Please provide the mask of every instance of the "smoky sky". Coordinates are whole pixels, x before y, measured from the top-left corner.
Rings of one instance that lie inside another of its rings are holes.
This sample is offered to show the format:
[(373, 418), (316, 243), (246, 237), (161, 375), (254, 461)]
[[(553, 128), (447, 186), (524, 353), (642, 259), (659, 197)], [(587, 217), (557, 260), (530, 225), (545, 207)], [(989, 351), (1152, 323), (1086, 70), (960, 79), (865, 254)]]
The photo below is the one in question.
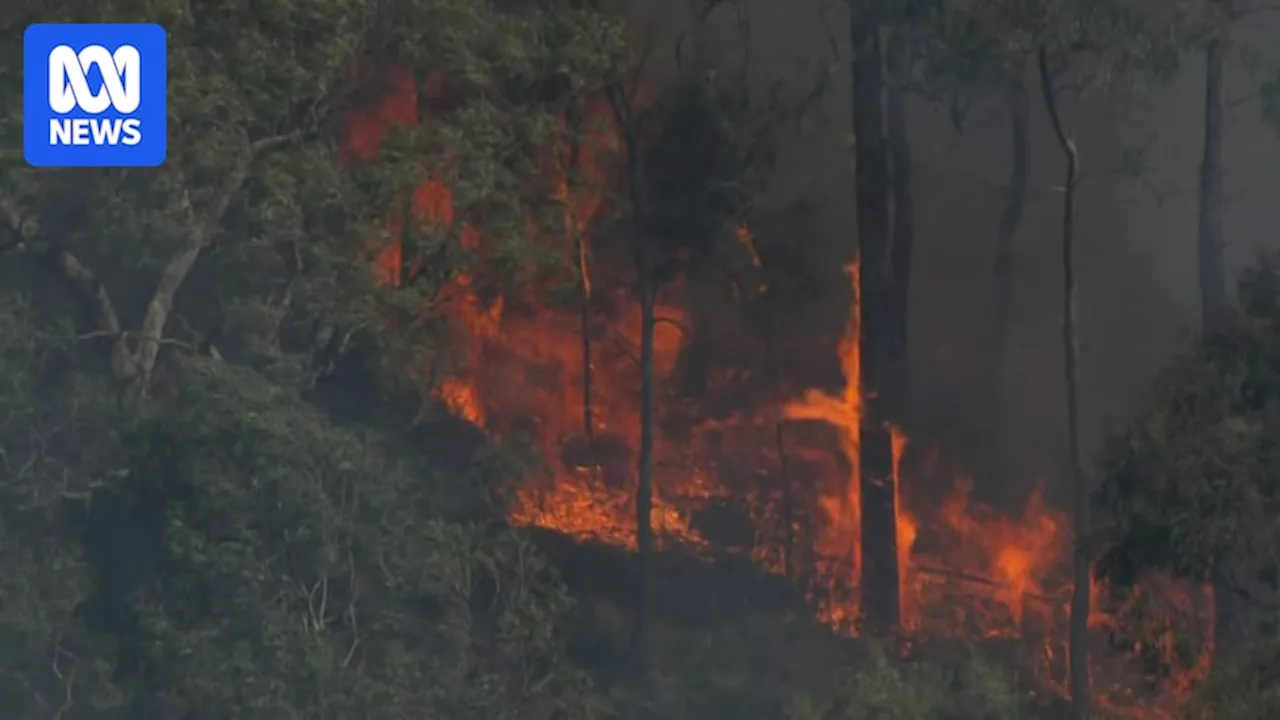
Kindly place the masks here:
[[(1189, 346), (1199, 320), (1195, 241), (1197, 173), (1202, 149), (1203, 55), (1189, 51), (1176, 78), (1123, 105), (1105, 96), (1063, 101), (1064, 115), (1078, 145), (1085, 179), (1079, 194), (1077, 257), (1082, 426), (1087, 454), (1094, 455), (1104, 434), (1137, 411), (1153, 373)], [(793, 371), (804, 376), (825, 357), (834, 364), (834, 342), (843, 324), (849, 298), (838, 267), (855, 253), (847, 20), (839, 6), (821, 9), (818, 0), (750, 0), (741, 16), (727, 5), (699, 30), (690, 32), (687, 0), (643, 3), (632, 12), (635, 37), (652, 33), (650, 75), (659, 78), (674, 72), (676, 39), (687, 34), (681, 53), (734, 72), (747, 61), (754, 86), (762, 93), (782, 83), (783, 97), (797, 103), (825, 68), (832, 74), (821, 100), (799, 121), (779, 130), (779, 159), (755, 228), (761, 243), (797, 243), (833, 290), (806, 310), (803, 335), (789, 340)], [(980, 422), (985, 399), (981, 383), (988, 356), (993, 251), (1010, 154), (1009, 121), (999, 101), (975, 101), (959, 134), (944, 109), (917, 99), (908, 110), (914, 162), (917, 235), (910, 303), (915, 435), (964, 464), (992, 432)], [(1057, 484), (1064, 460), (1064, 427), (1060, 218), (1063, 162), (1048, 125), (1034, 74), (1028, 74), (1032, 97), (1029, 198), (1016, 241), (1013, 362), (1005, 381), (1010, 405), (1000, 432), (1008, 452), (1006, 474), (1027, 480), (1008, 492), (1026, 492), (1037, 481), (1046, 481), (1050, 498), (1065, 498)], [(1262, 249), (1279, 246), (1280, 139), (1249, 98), (1260, 82), (1238, 63), (1230, 71), (1228, 95), (1239, 103), (1229, 110), (1226, 141), (1227, 259), (1233, 275)], [(1241, 25), (1241, 41), (1260, 53), (1262, 66), (1280, 59), (1264, 39), (1280, 29), (1276, 21), (1257, 18)], [(1141, 147), (1147, 169), (1141, 183), (1116, 173), (1122, 152)]]

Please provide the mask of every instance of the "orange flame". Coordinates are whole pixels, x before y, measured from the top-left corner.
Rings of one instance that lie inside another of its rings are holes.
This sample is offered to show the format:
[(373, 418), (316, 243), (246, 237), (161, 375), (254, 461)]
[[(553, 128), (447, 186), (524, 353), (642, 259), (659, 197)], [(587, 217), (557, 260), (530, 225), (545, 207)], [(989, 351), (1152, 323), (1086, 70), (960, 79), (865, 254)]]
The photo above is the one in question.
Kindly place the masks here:
[[(587, 240), (607, 200), (602, 189), (616, 185), (604, 156), (622, 147), (605, 104), (590, 107), (574, 169), (564, 156), (553, 162), (552, 195), (565, 206), (565, 228), (581, 240), (579, 261), (593, 305), (586, 339), (577, 313), (547, 306), (547, 287), (531, 286), (509, 297), (483, 298), (467, 274), (453, 277), (435, 310), (451, 321), (462, 357), (436, 389), (440, 402), (456, 417), (480, 427), (496, 439), (528, 438), (547, 460), (547, 474), (522, 480), (508, 512), (511, 522), (634, 549), (635, 447), (640, 425), (636, 399), (640, 322), (635, 302), (624, 289), (587, 279)], [(770, 572), (782, 573), (784, 550), (765, 526), (797, 527), (795, 517), (779, 518), (778, 501), (767, 489), (730, 487), (721, 462), (775, 466), (782, 450), (752, 439), (773, 428), (778, 414), (789, 421), (816, 421), (835, 430), (835, 447), (799, 447), (793, 451), (817, 470), (800, 503), (812, 529), (804, 541), (810, 547), (818, 617), (835, 628), (849, 630), (859, 617), (856, 588), (862, 576), (859, 436), (863, 415), (859, 329), (862, 307), (859, 265), (846, 267), (852, 291), (851, 311), (837, 349), (845, 385), (837, 395), (814, 389), (757, 415), (703, 422), (682, 438), (656, 432), (653, 523), (661, 548), (679, 544), (697, 553), (734, 547), (710, 540), (697, 515), (718, 502), (745, 497), (751, 501), (754, 530), (748, 554)], [(957, 477), (940, 502), (916, 488), (921, 478), (903, 477), (901, 462), (909, 440), (902, 428), (891, 427), (903, 629), (932, 636), (1038, 638), (1033, 664), (1041, 686), (1063, 693), (1066, 583), (1063, 579), (1070, 541), (1065, 514), (1047, 505), (1038, 489), (1018, 517), (1005, 516), (973, 500), (971, 480)], [(390, 95), (375, 108), (350, 115), (344, 155), (353, 163), (375, 157), (389, 126), (420, 121), (412, 76), (393, 72)], [(1168, 671), (1157, 702), (1120, 688), (1100, 688), (1108, 707), (1137, 708), (1154, 718), (1184, 699), (1207, 671), (1213, 637), (1189, 664), (1176, 658), (1167, 627), (1160, 627), (1156, 653)], [(678, 281), (658, 300), (654, 369), (659, 406), (666, 402), (689, 337)], [(1166, 579), (1155, 579), (1133, 596), (1166, 600), (1165, 625), (1180, 617), (1212, 617), (1212, 596)], [(423, 183), (412, 196), (413, 221), (448, 228), (458, 223), (451, 187), (434, 180)], [(392, 286), (402, 282), (402, 219), (391, 219), (375, 265), (379, 281)], [(1132, 623), (1134, 599), (1119, 603), (1099, 584), (1091, 626), (1105, 633)], [(1096, 665), (1114, 678), (1143, 650), (1098, 653)], [(484, 253), (483, 229), (464, 224), (459, 241), (468, 249)], [(736, 234), (758, 263), (749, 229), (741, 227)], [(566, 247), (565, 238), (543, 238), (531, 227), (530, 240)], [(584, 367), (583, 342), (590, 342), (591, 366)], [(847, 471), (824, 461), (843, 455)], [(592, 425), (586, 428), (584, 407), (590, 405)]]

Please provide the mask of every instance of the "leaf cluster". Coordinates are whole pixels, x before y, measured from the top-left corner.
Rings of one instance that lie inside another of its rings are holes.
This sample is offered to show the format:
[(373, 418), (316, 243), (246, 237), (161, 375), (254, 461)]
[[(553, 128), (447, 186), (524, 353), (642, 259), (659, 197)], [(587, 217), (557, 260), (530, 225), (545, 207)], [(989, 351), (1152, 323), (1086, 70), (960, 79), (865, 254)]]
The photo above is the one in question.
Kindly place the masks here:
[(1069, 67), (1077, 91), (1122, 91), (1129, 93), (1172, 75), (1193, 31), (1192, 16), (1185, 3), (1140, 3), (1127, 0), (998, 0), (994, 2), (950, 2), (921, 17), (923, 72), (926, 93), (986, 94), (992, 90), (1002, 91), (1010, 81), (1022, 79), (1032, 58), (1043, 46), (1062, 73)]
[(0, 700), (10, 718), (45, 718), (61, 710), (63, 718), (162, 717), (398, 717), (417, 714), (465, 718), (594, 718), (603, 712), (586, 676), (569, 663), (561, 639), (570, 600), (546, 558), (521, 534), (492, 524), (450, 520), (468, 489), (459, 479), (391, 459), (386, 437), (335, 426), (296, 391), (248, 369), (206, 359), (186, 360), (180, 382), (136, 420), (117, 405), (108, 385), (66, 363), (75, 337), (34, 321), (22, 305), (10, 304), (2, 312), (0, 405), (9, 421), (0, 428), (0, 452), (5, 478), (0, 515), (0, 556), (7, 569), (0, 581)]
[(661, 253), (657, 265), (660, 278), (667, 279), (689, 262), (703, 262), (727, 248), (742, 249), (736, 233), (745, 225), (765, 185), (772, 163), (773, 138), (764, 113), (750, 102), (746, 89), (737, 82), (712, 73), (680, 79), (664, 92), (650, 116), (649, 141), (643, 151), (644, 178), (649, 209), (643, 229)]
[(1280, 498), (1280, 457), (1275, 440), (1280, 423), (1280, 279), (1274, 259), (1265, 259), (1241, 278), (1241, 308), (1223, 330), (1204, 340), (1195, 351), (1163, 372), (1152, 388), (1146, 410), (1128, 428), (1110, 440), (1100, 465), (1100, 487), (1097, 500), (1111, 522), (1103, 536), (1099, 571), (1119, 581), (1131, 582), (1146, 570), (1159, 569), (1200, 580), (1215, 579), (1246, 594), (1274, 592), (1280, 547), (1273, 518)]

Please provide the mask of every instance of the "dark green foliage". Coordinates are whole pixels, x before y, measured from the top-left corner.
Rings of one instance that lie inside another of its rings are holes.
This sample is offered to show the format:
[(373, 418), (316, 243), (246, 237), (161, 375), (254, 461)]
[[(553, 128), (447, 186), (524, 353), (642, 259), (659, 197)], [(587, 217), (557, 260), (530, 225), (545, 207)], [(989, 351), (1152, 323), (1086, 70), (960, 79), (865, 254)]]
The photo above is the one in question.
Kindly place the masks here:
[[(401, 288), (379, 287), (370, 268), (384, 220), (402, 210), (406, 193), (428, 176), (452, 182), (457, 217), (483, 216), (487, 242), (512, 256), (528, 254), (524, 223), (551, 205), (537, 182), (556, 108), (603, 82), (621, 48), (618, 26), (593, 12), (506, 14), (479, 0), (196, 2), (122, 0), (106, 4), (51, 3), (42, 20), (158, 21), (169, 31), (170, 153), (162, 169), (12, 171), (0, 181), (0, 632), (0, 714), (7, 719), (144, 718), (590, 718), (600, 715), (588, 680), (566, 659), (560, 638), (570, 599), (545, 558), (483, 506), (491, 474), (509, 472), (498, 448), (485, 448), (475, 472), (466, 473), (467, 458), (424, 457), (384, 427), (340, 426), (313, 401), (317, 387), (358, 397), (361, 418), (399, 420), (401, 406), (418, 407), (438, 338), (426, 315), (443, 280), (473, 261), (456, 246), (456, 229), (422, 228), (421, 252), (433, 252), (433, 274)], [(342, 157), (350, 110), (376, 106), (397, 67), (424, 79), (428, 70), (443, 73), (456, 100), (426, 121), (391, 132), (378, 156), (356, 163)], [(4, 72), (0, 138), (19, 148), (20, 72)], [(14, 58), (21, 29), (6, 27)]]
[(1280, 496), (1280, 456), (1275, 439), (1280, 436), (1280, 314), (1280, 285), (1273, 260), (1266, 260), (1243, 276), (1240, 286), (1241, 309), (1222, 332), (1203, 341), (1196, 351), (1164, 372), (1154, 386), (1147, 412), (1111, 442), (1104, 459), (1099, 500), (1112, 518), (1099, 571), (1126, 583), (1146, 569), (1163, 569), (1201, 580), (1220, 574), (1244, 592), (1273, 589), (1277, 573), (1274, 513)]
[(584, 678), (566, 666), (557, 637), (568, 599), (540, 555), (517, 533), (444, 521), (449, 484), (397, 468), (377, 451), (378, 440), (334, 428), (295, 394), (220, 363), (197, 362), (186, 373), (181, 387), (137, 429), (130, 481), (94, 499), (101, 507), (91, 516), (87, 547), (101, 576), (86, 614), (102, 613), (103, 632), (129, 628), (118, 649), (116, 681), (131, 690), (128, 717), (389, 717), (416, 715), (468, 718), (588, 717)]
[[(1111, 440), (1102, 458), (1098, 501), (1108, 521), (1098, 539), (1101, 546), (1097, 572), (1122, 586), (1133, 583), (1149, 571), (1168, 571), (1177, 576), (1214, 583), (1220, 613), (1233, 627), (1227, 640), (1218, 639), (1209, 683), (1198, 692), (1191, 716), (1226, 718), (1270, 717), (1280, 706), (1268, 683), (1277, 669), (1275, 615), (1280, 562), (1280, 526), (1274, 521), (1280, 500), (1280, 278), (1275, 257), (1266, 257), (1243, 274), (1239, 285), (1240, 307), (1218, 333), (1203, 340), (1192, 352), (1171, 366), (1156, 380), (1146, 409), (1128, 428)], [(1179, 628), (1176, 638), (1194, 645), (1196, 638)]]
[(1280, 712), (1280, 691), (1274, 680), (1280, 669), (1280, 628), (1273, 608), (1255, 626), (1249, 638), (1236, 653), (1226, 657), (1215, 658), (1214, 671), (1204, 686), (1198, 690), (1186, 716), (1195, 718), (1213, 718), (1217, 720), (1252, 720), (1277, 716)]
[(881, 720), (951, 719), (1012, 720), (1026, 716), (1027, 702), (1014, 688), (1010, 678), (1002, 674), (1001, 670), (976, 655), (957, 669), (934, 663), (896, 661), (879, 648), (874, 648), (870, 659), (862, 669), (849, 673), (831, 696), (819, 702), (803, 697), (796, 700), (788, 714), (789, 720), (852, 720), (866, 718)]
[[(379, 453), (377, 440), (335, 428), (293, 392), (219, 362), (192, 360), (179, 387), (120, 439), (115, 465), (88, 498), (38, 497), (38, 481), (61, 469), (55, 459), (30, 451), (21, 467), (11, 467), (5, 488), (1, 633), (0, 692), (10, 717), (50, 717), (49, 703), (75, 702), (68, 717), (276, 718), (441, 716), (465, 718), (594, 717), (589, 683), (563, 656), (560, 620), (570, 603), (551, 568), (525, 537), (508, 530), (447, 522), (450, 484), (408, 472)], [(19, 461), (17, 443), (6, 444), (7, 461)]]

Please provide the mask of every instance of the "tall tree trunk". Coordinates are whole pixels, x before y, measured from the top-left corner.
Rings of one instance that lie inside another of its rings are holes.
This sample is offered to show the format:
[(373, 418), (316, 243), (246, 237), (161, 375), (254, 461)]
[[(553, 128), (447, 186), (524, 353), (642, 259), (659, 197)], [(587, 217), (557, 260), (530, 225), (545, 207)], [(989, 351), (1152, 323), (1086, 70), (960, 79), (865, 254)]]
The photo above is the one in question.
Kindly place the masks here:
[(1224, 251), (1225, 198), (1223, 184), (1223, 146), (1225, 95), (1223, 74), (1227, 48), (1226, 25), (1230, 9), (1228, 0), (1214, 0), (1215, 8), (1224, 14), (1218, 31), (1208, 44), (1205, 56), (1205, 84), (1203, 150), (1199, 176), (1199, 208), (1197, 240), (1202, 317), (1202, 324), (1207, 332), (1216, 328), (1227, 305)]
[(1010, 363), (1011, 341), (1011, 323), (1014, 288), (1013, 260), (1015, 240), (1024, 212), (1027, 191), (1029, 159), (1028, 134), (1030, 103), (1023, 74), (1025, 67), (1018, 67), (1010, 77), (1005, 98), (1010, 120), (1011, 163), (1003, 201), (1003, 210), (996, 236), (993, 278), (991, 315), (992, 331), (987, 381), (984, 388), (989, 404), (985, 435), (989, 444), (985, 460), (987, 477), (1003, 488), (1008, 479), (1005, 475), (1003, 433), (1007, 399), (1005, 380)]
[(590, 314), (590, 292), (586, 274), (586, 263), (584, 243), (580, 232), (575, 232), (575, 250), (578, 278), (580, 309), (580, 328), (582, 359), (583, 427), (588, 443), (588, 450), (593, 463), (596, 462), (596, 455), (593, 410), (593, 357), (591, 341)]
[(588, 442), (588, 449), (592, 462), (596, 461), (593, 409), (593, 357), (591, 341), (590, 312), (590, 292), (586, 274), (586, 263), (584, 243), (580, 233), (575, 233), (575, 251), (578, 276), (580, 310), (580, 329), (582, 356), (583, 429)]
[[(652, 272), (646, 263), (640, 279), (641, 303), (641, 351), (640, 355), (641, 389), (640, 407), (641, 420), (636, 499), (637, 542), (639, 555), (639, 587), (638, 608), (633, 647), (636, 658), (646, 667), (648, 660), (648, 646), (654, 609), (653, 565), (654, 539), (652, 524), (653, 482), (653, 361), (655, 317), (654, 310), (655, 301)], [(642, 249), (639, 255), (647, 260), (648, 253)]]
[(887, 353), (890, 365), (886, 391), (891, 401), (892, 418), (901, 428), (908, 425), (911, 406), (911, 372), (909, 346), (909, 298), (914, 239), (914, 199), (912, 191), (912, 159), (907, 122), (905, 102), (911, 71), (911, 47), (909, 33), (915, 14), (910, 12), (891, 33), (886, 54), (888, 79), (886, 98), (886, 120), (892, 184), (892, 241), (890, 254), (892, 310), (892, 326)]
[(1057, 105), (1055, 92), (1045, 50), (1042, 46), (1039, 52), (1039, 71), (1046, 111), (1051, 121), (1057, 142), (1066, 160), (1062, 223), (1063, 317), (1062, 332), (1064, 355), (1068, 458), (1068, 480), (1072, 487), (1074, 499), (1074, 520), (1073, 587), (1069, 628), (1069, 666), (1073, 716), (1077, 720), (1086, 720), (1091, 717), (1091, 695), (1087, 638), (1090, 605), (1091, 573), (1088, 549), (1088, 515), (1090, 494), (1080, 453), (1078, 391), (1078, 349), (1075, 308), (1076, 282), (1074, 261), (1075, 197), (1078, 169), (1078, 154), (1074, 142), (1065, 132)]
[(877, 18), (857, 11), (851, 17), (850, 35), (853, 52), (853, 126), (855, 141), (857, 225), (863, 312), (860, 334), (864, 412), (860, 432), (862, 574), (860, 588), (864, 631), (873, 634), (890, 632), (900, 625), (900, 613), (892, 439), (888, 425), (887, 400), (880, 390), (888, 375), (888, 341), (893, 331), (893, 302), (888, 263), (889, 193), (883, 122), (884, 75)]
[(581, 150), (581, 129), (580, 114), (576, 108), (571, 108), (566, 119), (570, 135), (570, 153), (566, 178), (566, 205), (568, 216), (568, 231), (572, 233), (574, 260), (579, 305), (582, 366), (583, 430), (588, 443), (589, 457), (592, 463), (597, 463), (595, 443), (593, 411), (593, 366), (590, 327), (590, 302), (591, 290), (585, 244), (581, 220), (578, 216), (573, 190), (575, 186), (574, 175), (579, 170)]
[(637, 481), (635, 503), (638, 559), (636, 616), (631, 638), (631, 655), (638, 668), (647, 673), (654, 608), (653, 566), (654, 538), (652, 523), (653, 491), (653, 366), (656, 289), (651, 249), (645, 228), (648, 216), (643, 185), (644, 177), (640, 166), (639, 145), (630, 113), (630, 104), (615, 100), (615, 112), (620, 113), (625, 137), (626, 182), (631, 214), (631, 229), (641, 307), (640, 408), (640, 444), (637, 465)]

